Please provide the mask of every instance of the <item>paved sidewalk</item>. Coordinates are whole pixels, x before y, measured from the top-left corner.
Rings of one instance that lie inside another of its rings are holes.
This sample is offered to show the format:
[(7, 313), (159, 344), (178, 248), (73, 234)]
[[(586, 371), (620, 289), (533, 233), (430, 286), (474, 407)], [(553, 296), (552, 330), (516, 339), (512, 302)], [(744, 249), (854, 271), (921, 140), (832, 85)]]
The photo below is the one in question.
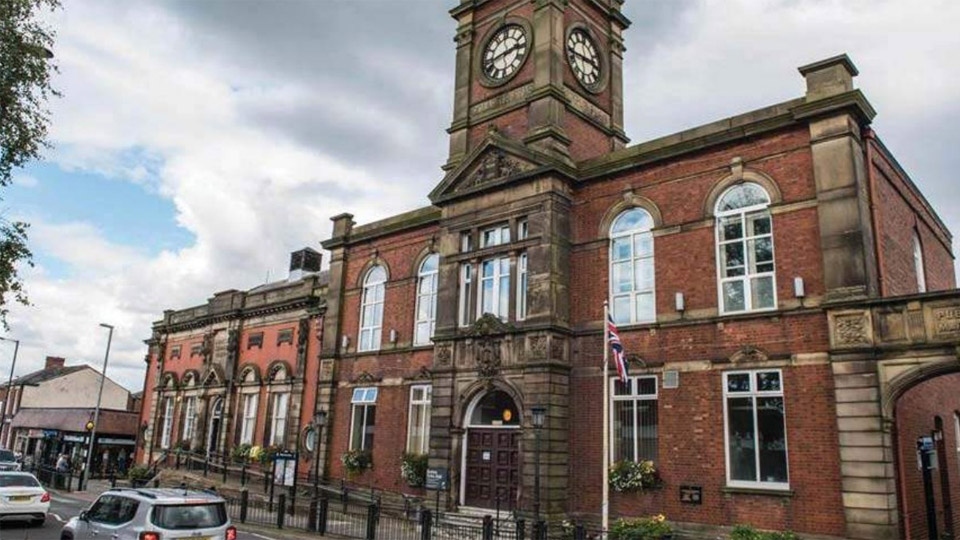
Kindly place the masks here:
[(100, 494), (111, 488), (109, 480), (91, 479), (88, 483), (85, 490), (81, 491), (69, 491), (54, 489), (48, 486), (47, 488), (51, 493), (61, 497), (92, 503), (98, 498)]

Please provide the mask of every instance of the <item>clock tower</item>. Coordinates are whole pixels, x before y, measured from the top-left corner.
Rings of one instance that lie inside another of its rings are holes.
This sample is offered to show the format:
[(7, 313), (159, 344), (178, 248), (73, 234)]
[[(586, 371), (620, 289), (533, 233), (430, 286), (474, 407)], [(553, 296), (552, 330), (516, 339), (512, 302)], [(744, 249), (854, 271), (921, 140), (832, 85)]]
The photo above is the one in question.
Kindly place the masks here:
[(450, 154), (445, 170), (453, 169), (493, 131), (532, 150), (570, 164), (621, 148), (628, 142), (623, 129), (622, 88), (622, 32), (630, 23), (621, 13), (622, 0), (463, 0), (450, 13), (458, 21), (454, 113), (450, 129)]

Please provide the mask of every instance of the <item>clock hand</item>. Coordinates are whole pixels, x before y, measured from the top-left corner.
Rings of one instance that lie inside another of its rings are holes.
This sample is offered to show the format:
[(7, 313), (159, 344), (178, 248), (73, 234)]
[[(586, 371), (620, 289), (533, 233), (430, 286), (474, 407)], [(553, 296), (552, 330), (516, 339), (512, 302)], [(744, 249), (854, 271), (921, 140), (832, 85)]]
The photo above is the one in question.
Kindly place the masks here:
[(585, 55), (574, 50), (572, 53), (575, 56), (587, 62), (592, 66), (599, 72), (599, 63), (593, 58)]
[(516, 50), (522, 49), (526, 45), (518, 44), (513, 47), (508, 49), (500, 54), (493, 57), (489, 62), (492, 63), (497, 61), (511, 53)]

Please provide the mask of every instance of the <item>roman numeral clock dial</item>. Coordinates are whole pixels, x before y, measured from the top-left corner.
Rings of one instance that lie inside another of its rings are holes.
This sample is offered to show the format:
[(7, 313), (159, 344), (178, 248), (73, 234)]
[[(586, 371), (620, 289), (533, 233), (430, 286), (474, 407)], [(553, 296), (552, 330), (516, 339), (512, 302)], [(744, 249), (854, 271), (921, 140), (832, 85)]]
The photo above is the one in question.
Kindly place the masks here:
[(528, 39), (522, 26), (514, 24), (509, 24), (500, 29), (490, 38), (485, 47), (482, 58), (482, 68), (484, 75), (494, 83), (504, 82), (516, 72), (522, 64), (528, 53)]
[(595, 90), (601, 83), (601, 62), (597, 47), (587, 32), (578, 28), (570, 32), (566, 44), (568, 62), (573, 72), (582, 85), (588, 89)]

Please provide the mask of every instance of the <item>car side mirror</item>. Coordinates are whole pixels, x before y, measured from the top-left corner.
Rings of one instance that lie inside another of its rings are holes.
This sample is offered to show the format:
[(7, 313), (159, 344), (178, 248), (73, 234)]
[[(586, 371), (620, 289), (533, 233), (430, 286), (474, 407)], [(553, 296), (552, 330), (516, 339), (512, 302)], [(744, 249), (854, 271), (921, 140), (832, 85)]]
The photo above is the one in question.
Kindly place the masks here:
[(84, 522), (88, 521), (88, 518), (87, 511), (81, 511), (78, 517), (79, 520)]

